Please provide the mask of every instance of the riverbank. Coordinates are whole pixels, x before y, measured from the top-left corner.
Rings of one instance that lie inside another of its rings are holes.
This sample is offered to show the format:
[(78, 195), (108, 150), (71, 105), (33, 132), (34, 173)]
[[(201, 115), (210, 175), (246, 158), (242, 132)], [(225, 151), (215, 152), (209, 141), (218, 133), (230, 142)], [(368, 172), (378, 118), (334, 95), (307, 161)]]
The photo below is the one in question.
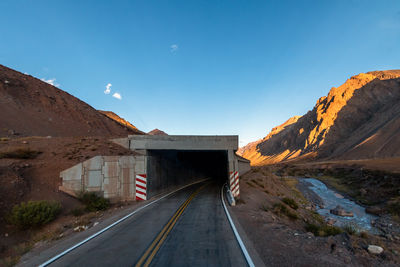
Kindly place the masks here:
[[(379, 217), (366, 213), (365, 207), (359, 205), (353, 201), (343, 196), (336, 191), (329, 188), (322, 182), (313, 178), (297, 178), (299, 182), (298, 185), (299, 190), (303, 193), (310, 202), (314, 202), (316, 206), (316, 211), (334, 225), (341, 227), (351, 227), (358, 232), (367, 232), (371, 234), (381, 234), (380, 230), (373, 226), (373, 222)], [(332, 213), (339, 205), (349, 216), (342, 216)], [(310, 191), (317, 196), (310, 197)], [(315, 199), (317, 199), (318, 203), (315, 203)]]
[[(329, 228), (319, 214), (315, 212), (316, 203), (308, 200), (297, 187), (299, 180), (292, 178), (286, 179), (277, 175), (279, 168), (275, 166), (256, 167), (240, 179), (241, 198), (237, 206), (232, 209), (258, 253), (266, 264), (272, 266), (308, 266), (312, 265), (325, 266), (342, 266), (346, 265), (357, 266), (398, 266), (400, 262), (400, 242), (396, 239), (391, 240), (384, 237), (367, 234), (350, 234), (341, 230), (337, 231), (333, 228)], [(376, 245), (383, 248), (383, 252), (377, 256), (367, 251), (369, 245)], [(297, 208), (291, 203), (290, 198), (297, 204)]]

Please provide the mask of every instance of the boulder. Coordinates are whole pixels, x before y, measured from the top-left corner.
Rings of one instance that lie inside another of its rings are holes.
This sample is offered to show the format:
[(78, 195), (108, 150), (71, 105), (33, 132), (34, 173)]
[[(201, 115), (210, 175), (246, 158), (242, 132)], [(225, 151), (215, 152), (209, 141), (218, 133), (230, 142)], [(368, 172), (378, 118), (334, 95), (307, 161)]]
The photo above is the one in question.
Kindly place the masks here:
[(336, 208), (330, 210), (330, 213), (338, 216), (348, 217), (352, 217), (355, 215), (352, 212), (348, 211), (347, 211), (342, 207), (339, 205), (337, 206), (336, 207)]
[(327, 224), (331, 226), (335, 224), (336, 220), (335, 220), (331, 218), (329, 218), (326, 222)]
[(369, 253), (379, 255), (377, 254), (381, 254), (383, 252), (383, 248), (379, 246), (373, 245), (369, 245), (367, 249)]

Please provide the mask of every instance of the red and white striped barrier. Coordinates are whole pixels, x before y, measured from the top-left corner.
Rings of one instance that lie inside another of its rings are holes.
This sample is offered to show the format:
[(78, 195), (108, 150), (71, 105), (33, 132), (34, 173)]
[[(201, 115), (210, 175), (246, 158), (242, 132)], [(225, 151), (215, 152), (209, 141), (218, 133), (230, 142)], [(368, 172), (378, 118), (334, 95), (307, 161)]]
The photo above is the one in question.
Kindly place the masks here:
[(239, 175), (238, 171), (234, 171), (236, 172), (230, 172), (230, 189), (234, 197), (238, 197), (240, 195), (239, 188)]
[(136, 186), (135, 184), (136, 190), (136, 200), (146, 200), (147, 192), (147, 175), (145, 174), (137, 174), (136, 177)]

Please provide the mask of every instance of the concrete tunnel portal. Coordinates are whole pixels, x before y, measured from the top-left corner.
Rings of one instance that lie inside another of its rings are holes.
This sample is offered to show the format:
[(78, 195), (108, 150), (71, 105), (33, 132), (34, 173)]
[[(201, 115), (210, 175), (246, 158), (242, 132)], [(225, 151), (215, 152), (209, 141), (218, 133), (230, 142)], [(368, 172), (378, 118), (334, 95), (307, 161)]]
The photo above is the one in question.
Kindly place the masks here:
[(151, 193), (149, 189), (149, 196), (163, 192), (165, 188), (171, 188), (178, 185), (183, 185), (203, 179), (211, 179), (220, 184), (222, 184), (228, 181), (228, 152), (224, 151), (180, 150), (148, 150), (147, 175), (149, 177), (155, 177), (152, 179), (147, 179), (147, 187), (151, 189)]
[(133, 156), (97, 156), (61, 172), (62, 184), (59, 189), (74, 196), (78, 191), (92, 191), (97, 192), (112, 200), (145, 200), (178, 187), (209, 178), (220, 184), (227, 183), (234, 197), (239, 197), (239, 175), (244, 173), (250, 169), (250, 162), (236, 155), (238, 147), (238, 136), (169, 136), (131, 135), (126, 138), (113, 139), (114, 142), (133, 151)]

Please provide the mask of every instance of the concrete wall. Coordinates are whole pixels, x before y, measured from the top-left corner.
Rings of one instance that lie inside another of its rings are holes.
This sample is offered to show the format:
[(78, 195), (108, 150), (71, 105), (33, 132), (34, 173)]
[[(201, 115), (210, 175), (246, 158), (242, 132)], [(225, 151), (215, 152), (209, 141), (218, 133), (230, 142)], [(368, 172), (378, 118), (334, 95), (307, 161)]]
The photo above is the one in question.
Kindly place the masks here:
[(238, 162), (238, 168), (240, 175), (244, 175), (246, 173), (251, 170), (250, 161), (246, 159), (236, 155)]
[(205, 151), (216, 150), (238, 150), (238, 136), (174, 136), (170, 135), (166, 136), (138, 135), (130, 135), (127, 140), (117, 139), (114, 141), (126, 146), (128, 141), (128, 145), (131, 150), (138, 150), (142, 149), (147, 150), (201, 150)]
[(62, 184), (59, 188), (60, 190), (72, 195), (76, 196), (76, 194), (82, 191), (99, 192), (106, 198), (113, 199), (125, 199), (123, 200), (135, 199), (135, 166), (139, 169), (145, 169), (145, 160), (143, 156), (97, 156), (61, 172)]

